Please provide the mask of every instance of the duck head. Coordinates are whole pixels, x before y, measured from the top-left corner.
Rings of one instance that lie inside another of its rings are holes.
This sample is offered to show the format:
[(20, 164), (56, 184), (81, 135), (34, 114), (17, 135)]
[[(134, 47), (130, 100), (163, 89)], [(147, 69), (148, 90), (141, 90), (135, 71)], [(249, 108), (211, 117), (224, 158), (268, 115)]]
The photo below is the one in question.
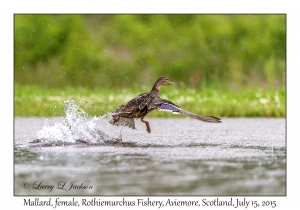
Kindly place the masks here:
[(154, 84), (152, 90), (152, 91), (157, 90), (155, 91), (159, 91), (160, 87), (166, 85), (173, 85), (176, 83), (171, 82), (167, 77), (163, 76), (159, 78), (158, 78)]

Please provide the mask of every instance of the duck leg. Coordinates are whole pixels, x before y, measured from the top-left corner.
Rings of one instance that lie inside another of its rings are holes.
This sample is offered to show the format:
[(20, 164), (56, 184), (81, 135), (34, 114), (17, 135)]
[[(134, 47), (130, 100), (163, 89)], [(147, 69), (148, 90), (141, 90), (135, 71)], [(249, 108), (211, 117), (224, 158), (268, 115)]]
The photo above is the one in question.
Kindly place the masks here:
[(142, 116), (141, 121), (146, 124), (147, 129), (146, 129), (149, 134), (151, 131), (150, 125), (148, 121), (144, 120), (144, 116), (143, 118)]

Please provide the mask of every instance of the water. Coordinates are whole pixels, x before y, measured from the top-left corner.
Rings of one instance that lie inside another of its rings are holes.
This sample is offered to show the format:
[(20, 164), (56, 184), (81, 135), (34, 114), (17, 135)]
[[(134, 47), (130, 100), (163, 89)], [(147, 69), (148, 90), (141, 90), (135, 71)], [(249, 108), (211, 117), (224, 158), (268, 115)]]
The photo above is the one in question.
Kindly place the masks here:
[(145, 125), (137, 120), (136, 125), (137, 130), (113, 126), (108, 123), (109, 119), (105, 117), (90, 117), (73, 102), (68, 100), (65, 107), (66, 117), (62, 118), (15, 118), (15, 147), (14, 152), (15, 195), (203, 195), (286, 195), (286, 152), (285, 119), (247, 118), (224, 118), (221, 124), (203, 123), (189, 118), (177, 119), (162, 119), (148, 118), (152, 129), (152, 134), (147, 134)]

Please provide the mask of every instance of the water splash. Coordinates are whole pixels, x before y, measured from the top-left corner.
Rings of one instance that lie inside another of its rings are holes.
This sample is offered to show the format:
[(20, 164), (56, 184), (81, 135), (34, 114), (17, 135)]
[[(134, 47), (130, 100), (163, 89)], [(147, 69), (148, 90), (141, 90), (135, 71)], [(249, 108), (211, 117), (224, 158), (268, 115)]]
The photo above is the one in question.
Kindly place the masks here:
[(51, 126), (46, 123), (45, 124), (42, 129), (37, 132), (37, 138), (35, 143), (61, 143), (62, 145), (67, 144), (75, 144), (79, 142), (83, 143), (94, 144), (104, 144), (108, 142), (121, 142), (122, 140), (121, 133), (118, 138), (111, 137), (103, 131), (104, 127), (99, 124), (99, 120), (107, 116), (105, 115), (99, 117), (89, 118), (87, 114), (82, 109), (77, 106), (73, 100), (68, 100), (64, 102), (64, 109), (66, 116), (61, 123), (59, 122)]

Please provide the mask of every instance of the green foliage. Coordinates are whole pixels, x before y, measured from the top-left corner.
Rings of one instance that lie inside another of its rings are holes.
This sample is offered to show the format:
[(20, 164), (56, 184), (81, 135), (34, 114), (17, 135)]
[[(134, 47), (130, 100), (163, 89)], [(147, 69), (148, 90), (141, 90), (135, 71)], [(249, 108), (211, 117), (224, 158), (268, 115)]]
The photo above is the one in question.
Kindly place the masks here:
[[(215, 89), (210, 88), (199, 91), (192, 89), (186, 89), (174, 87), (165, 87), (161, 89), (161, 97), (168, 99), (185, 109), (192, 112), (203, 115), (212, 115), (220, 117), (286, 117), (286, 105), (285, 107), (286, 95), (285, 88), (269, 90), (257, 89), (245, 89), (236, 93), (228, 90), (215, 91)], [(149, 89), (135, 90), (124, 89), (119, 91), (100, 88), (95, 90), (91, 90), (86, 88), (67, 88), (62, 91), (61, 89), (43, 88), (36, 86), (25, 86), (15, 85), (15, 116), (45, 116), (49, 117), (58, 116), (64, 116), (64, 101), (73, 99), (90, 117), (97, 116), (101, 116), (119, 107), (119, 105), (124, 104), (141, 92), (149, 91)], [(176, 115), (164, 112), (153, 111), (146, 117), (184, 117), (184, 115)]]
[(20, 84), (30, 84), (48, 87), (58, 87), (81, 86), (89, 88), (115, 88), (119, 89), (138, 86), (142, 83), (148, 84), (153, 82), (160, 76), (164, 75), (175, 81), (180, 81), (179, 86), (192, 88), (215, 87), (237, 89), (260, 86), (268, 88), (285, 86), (286, 15), (280, 15), (15, 15), (14, 51), (15, 65), (15, 83)]

